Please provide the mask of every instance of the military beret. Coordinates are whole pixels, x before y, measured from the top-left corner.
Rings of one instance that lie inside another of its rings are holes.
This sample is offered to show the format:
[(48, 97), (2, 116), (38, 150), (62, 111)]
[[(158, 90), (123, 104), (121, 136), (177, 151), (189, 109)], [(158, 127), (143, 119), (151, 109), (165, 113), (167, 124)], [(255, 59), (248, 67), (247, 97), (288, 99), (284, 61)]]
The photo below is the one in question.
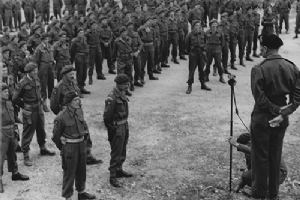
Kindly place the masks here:
[(150, 20), (152, 19), (150, 15), (149, 15), (145, 17), (145, 22), (144, 20), (145, 23)]
[(18, 43), (18, 47), (21, 48), (28, 43), (24, 42), (26, 41), (22, 41)]
[(118, 4), (115, 4), (113, 8), (114, 9), (116, 10), (120, 8)]
[(127, 75), (125, 74), (118, 74), (114, 80), (114, 82), (117, 82), (115, 83), (121, 85), (124, 84), (129, 83), (130, 80), (129, 79)]
[(2, 53), (6, 52), (7, 51), (11, 52), (11, 49), (7, 46), (3, 46), (2, 49)]
[(72, 65), (65, 65), (61, 71), (60, 73), (61, 75), (62, 76), (70, 72), (75, 70)]
[(223, 12), (221, 15), (221, 17), (227, 17), (228, 15), (228, 13), (227, 12)]
[(127, 30), (123, 25), (119, 30), (120, 35), (121, 34)]
[(200, 23), (201, 25), (201, 21), (199, 20), (193, 20), (192, 23), (192, 28), (198, 23)]
[(278, 49), (283, 45), (283, 41), (278, 36), (274, 34), (270, 34), (272, 35), (264, 35), (260, 38), (260, 42), (262, 46), (265, 46), (270, 49)]
[(71, 92), (66, 93), (63, 99), (64, 106), (65, 105), (66, 105), (70, 103), (75, 98), (80, 96), (74, 91), (69, 91)]
[(237, 139), (237, 142), (241, 144), (246, 144), (250, 141), (251, 137), (249, 133), (245, 133), (241, 134)]
[(10, 88), (8, 86), (6, 83), (2, 83), (2, 91), (3, 91)]
[(212, 19), (209, 23), (209, 25), (213, 25), (211, 24), (216, 23), (218, 24), (218, 21), (216, 19)]
[(27, 64), (26, 65), (24, 68), (24, 72), (28, 72), (27, 73), (32, 71), (33, 69), (37, 68), (37, 67), (36, 63), (32, 62), (30, 62)]
[(19, 25), (22, 27), (28, 23), (25, 22), (23, 22)]

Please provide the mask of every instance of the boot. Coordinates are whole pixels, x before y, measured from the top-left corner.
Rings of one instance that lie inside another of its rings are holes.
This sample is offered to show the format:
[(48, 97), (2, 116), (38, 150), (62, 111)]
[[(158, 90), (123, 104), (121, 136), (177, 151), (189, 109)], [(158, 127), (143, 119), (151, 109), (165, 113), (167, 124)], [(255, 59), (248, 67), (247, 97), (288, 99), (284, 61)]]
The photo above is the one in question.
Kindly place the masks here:
[(159, 72), (162, 72), (162, 69), (160, 64), (158, 64), (157, 69)]
[(254, 51), (253, 56), (254, 57), (259, 58), (260, 56), (255, 52), (257, 51)]
[(159, 80), (156, 76), (155, 78), (152, 74), (152, 76), (149, 76), (149, 80)]
[(145, 85), (145, 81), (143, 76), (141, 79), (141, 84), (144, 85)]
[(245, 65), (243, 59), (240, 59), (240, 65), (244, 67), (245, 67)]
[(210, 75), (206, 74), (204, 76), (204, 82), (209, 82), (209, 76)]
[(205, 83), (204, 81), (202, 84), (201, 82), (201, 88), (202, 90), (211, 91), (211, 87), (210, 89)]
[(175, 64), (179, 64), (178, 60), (176, 59), (178, 58), (172, 58), (172, 60)]
[(134, 84), (132, 83), (130, 83), (130, 89), (129, 87), (130, 91), (134, 91)]
[(92, 85), (93, 84), (93, 80), (92, 76), (89, 76), (89, 85)]
[(236, 70), (237, 70), (237, 69), (234, 64), (235, 63), (231, 63), (231, 69)]
[(17, 154), (18, 153), (22, 152), (21, 145), (20, 147), (19, 143), (16, 149)]
[(293, 38), (293, 39), (297, 39), (298, 38), (298, 34), (296, 34)]
[(47, 104), (46, 100), (47, 102), (46, 98), (43, 102), (43, 106), (42, 104), (43, 107), (43, 111), (46, 112), (50, 112), (50, 111), (47, 105)]
[(32, 166), (33, 164), (32, 160), (30, 159), (29, 154), (28, 152), (24, 152), (23, 156), (24, 154), (24, 165), (27, 166)]
[(127, 90), (125, 94), (128, 96), (132, 96), (132, 93)]
[(143, 84), (137, 81), (136, 82), (135, 80), (134, 85), (138, 87), (143, 87)]
[(40, 154), (43, 156), (54, 156), (55, 154), (55, 152), (48, 150), (45, 146), (41, 146), (40, 149)]
[(230, 73), (227, 69), (226, 67), (224, 70), (225, 75), (226, 74), (230, 74)]
[(226, 84), (226, 82), (221, 74), (219, 81), (224, 84)]
[(213, 76), (217, 76), (217, 70), (215, 66), (213, 66)]
[(187, 60), (185, 56), (183, 55), (181, 55), (180, 58), (180, 60)]
[(121, 186), (117, 179), (115, 178), (110, 178), (110, 183), (113, 187), (120, 188)]
[(100, 159), (96, 159), (92, 154), (88, 154), (87, 156), (86, 163), (88, 165), (92, 165), (101, 164), (104, 162)]
[(128, 178), (133, 177), (133, 174), (131, 174), (127, 172), (123, 171), (125, 170), (119, 170), (121, 171), (117, 171), (116, 176), (116, 178), (123, 178), (121, 177)]
[(87, 200), (96, 199), (96, 196), (92, 194), (86, 193), (88, 192), (84, 192), (82, 193), (78, 193), (78, 200)]
[(1, 176), (0, 183), (0, 193), (4, 193), (3, 182), (2, 183), (2, 178)]
[(171, 66), (165, 63), (163, 63), (162, 62), (161, 67), (165, 68), (169, 68)]
[(191, 94), (192, 90), (192, 85), (188, 85), (188, 87), (186, 91), (186, 94)]
[(249, 57), (251, 56), (250, 55), (247, 55), (246, 58), (247, 61), (251, 61), (252, 63), (253, 59)]
[(108, 73), (111, 74), (115, 74), (117, 73), (113, 70), (109, 70)]
[(12, 181), (19, 181), (17, 180), (21, 181), (25, 181), (29, 180), (29, 177), (18, 172), (18, 173), (12, 175)]
[(80, 89), (80, 92), (83, 94), (90, 94), (91, 92), (87, 90), (83, 87)]
[(155, 70), (154, 68), (153, 73), (160, 74), (162, 73), (156, 69)]
[(106, 80), (105, 76), (103, 74), (99, 74), (98, 76), (97, 74), (97, 79), (100, 80)]

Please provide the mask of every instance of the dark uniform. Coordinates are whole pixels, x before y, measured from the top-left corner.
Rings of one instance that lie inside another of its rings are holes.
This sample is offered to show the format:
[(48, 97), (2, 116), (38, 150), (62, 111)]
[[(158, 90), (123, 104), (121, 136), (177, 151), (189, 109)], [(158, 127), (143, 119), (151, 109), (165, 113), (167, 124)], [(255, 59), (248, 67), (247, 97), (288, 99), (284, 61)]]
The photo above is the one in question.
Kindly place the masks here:
[(296, 13), (297, 11), (296, 20), (295, 34), (295, 38), (298, 38), (298, 34), (300, 33), (300, 1), (298, 0), (296, 7)]
[[(251, 11), (251, 13), (247, 13), (245, 19), (245, 48), (247, 45), (246, 54), (246, 60), (250, 61), (254, 61), (250, 58), (250, 56), (252, 50), (252, 46), (254, 34), (255, 28), (255, 20), (254, 16)], [(247, 9), (251, 9), (253, 8), (249, 8)]]
[(258, 43), (259, 30), (260, 24), (260, 18), (261, 18), (260, 14), (256, 11), (255, 10), (253, 14), (254, 16), (254, 22), (255, 26), (253, 40), (253, 56), (255, 57), (259, 57), (256, 51), (257, 51)]
[(53, 135), (52, 139), (56, 145), (59, 150), (61, 150), (62, 164), (63, 172), (62, 195), (63, 197), (68, 198), (72, 196), (74, 192), (73, 189), (74, 181), (75, 183), (76, 189), (79, 193), (85, 190), (86, 176), (86, 138), (89, 132), (87, 124), (81, 111), (81, 109), (75, 109), (70, 107), (66, 107), (63, 111), (61, 111), (54, 121)]
[(86, 16), (86, 12), (87, 0), (77, 0), (77, 6), (78, 14), (84, 16)]
[(116, 179), (118, 171), (122, 171), (122, 166), (125, 161), (126, 157), (126, 147), (128, 142), (129, 134), (128, 121), (127, 123), (128, 115), (128, 98), (124, 95), (116, 88), (115, 87), (111, 93), (108, 96), (105, 101), (105, 110), (103, 115), (105, 126), (107, 127), (108, 135), (108, 141), (110, 142), (111, 150), (111, 157), (109, 170), (110, 172), (110, 179)]
[(61, 41), (56, 42), (53, 47), (53, 57), (56, 62), (56, 70), (55, 68), (56, 73), (56, 77), (58, 81), (62, 79), (61, 78), (60, 73), (64, 66), (67, 65), (71, 64), (70, 59), (70, 49), (69, 44), (68, 42), (64, 40), (59, 40)]
[(26, 22), (30, 24), (33, 23), (34, 19), (34, 4), (33, 0), (23, 0), (22, 3), (22, 8), (24, 9), (24, 13)]
[(235, 69), (237, 69), (234, 64), (236, 60), (236, 49), (238, 42), (238, 36), (239, 28), (239, 24), (235, 15), (231, 15), (229, 18), (229, 22), (230, 26), (229, 31), (230, 29), (230, 38), (229, 45), (230, 55), (230, 59), (231, 69), (237, 70)]
[(70, 48), (71, 54), (71, 63), (74, 63), (75, 61), (75, 66), (78, 85), (80, 87), (84, 87), (87, 76), (88, 65), (89, 61), (88, 56), (89, 58), (89, 47), (88, 45), (85, 37), (82, 38), (78, 37), (77, 37), (72, 40), (71, 49)]
[(245, 16), (241, 13), (237, 13), (236, 16), (237, 21), (239, 24), (238, 40), (239, 56), (240, 61), (240, 65), (244, 66), (243, 57), (244, 59), (245, 47), (245, 38), (246, 34), (245, 31), (246, 25), (246, 21)]
[(12, 24), (13, 14), (13, 5), (12, 1), (6, 1), (4, 4), (4, 12), (5, 26), (7, 26), (11, 29), (13, 28)]
[[(288, 115), (297, 109), (300, 103), (300, 73), (297, 67), (291, 62), (283, 58), (277, 54), (267, 55), (267, 58), (261, 63), (253, 68), (251, 72), (251, 88), (255, 103), (253, 111), (251, 115), (251, 125), (252, 153), (251, 157), (252, 167), (252, 191), (253, 197), (260, 198), (265, 198), (268, 190), (270, 198), (276, 198), (278, 194), (279, 184), (279, 174), (283, 140), (288, 123)], [(271, 127), (268, 121), (279, 115), (283, 115), (283, 121), (276, 127)], [(270, 46), (279, 43), (273, 34), (267, 39), (263, 39), (263, 45)], [(286, 98), (288, 94), (290, 97), (290, 105), (286, 108), (281, 108), (287, 105)], [(271, 48), (278, 48), (279, 45), (277, 45)]]
[(75, 10), (75, 8), (76, 0), (64, 0), (65, 8), (67, 10), (68, 10), (70, 15), (73, 15)]
[(50, 16), (50, 0), (41, 0), (43, 3), (43, 19), (46, 24), (48, 24)]
[(289, 28), (289, 15), (291, 7), (291, 5), (290, 0), (280, 0), (278, 5), (279, 11), (279, 32), (281, 32), (282, 28), (282, 24), (284, 20), (286, 32), (288, 32)]
[(274, 33), (274, 15), (272, 13), (266, 12), (265, 13), (262, 20), (261, 24), (263, 27), (262, 32), (261, 30), (261, 35), (269, 35)]
[(178, 33), (178, 22), (174, 17), (173, 19), (169, 18), (168, 21), (168, 54), (169, 56), (169, 51), (171, 44), (172, 46), (171, 54), (172, 56), (172, 60), (175, 62), (173, 63), (179, 64), (177, 60), (178, 50), (178, 42), (179, 38)]
[(220, 4), (220, 0), (210, 0), (209, 2), (208, 0), (209, 16), (209, 20), (216, 19), (218, 19), (218, 15)]
[(15, 29), (20, 29), (21, 21), (21, 3), (19, 1), (15, 1), (13, 4), (13, 11), (14, 25)]
[(57, 20), (59, 16), (59, 20), (60, 19), (62, 18), (61, 13), (61, 11), (63, 4), (62, 0), (53, 0), (53, 11), (54, 15), (56, 18)]
[[(227, 71), (228, 65), (227, 67), (228, 63), (229, 48), (230, 36), (230, 24), (227, 19), (222, 19), (219, 25), (219, 28), (222, 33), (223, 33), (224, 37), (224, 43), (222, 47), (222, 65), (225, 73), (228, 73), (228, 69)], [(228, 15), (227, 13), (223, 13), (222, 16), (223, 17), (227, 17)]]
[(54, 85), (54, 69), (53, 63), (54, 65), (53, 51), (52, 47), (47, 43), (42, 42), (36, 49), (34, 53), (34, 57), (39, 69), (38, 73), (41, 85), (41, 95), (44, 101), (46, 101), (47, 97), (50, 98)]
[(27, 42), (29, 38), (29, 33), (25, 27), (25, 25), (23, 29), (22, 26), (20, 30), (18, 33), (19, 42), (23, 41)]
[(42, 21), (44, 18), (44, 4), (43, 0), (35, 0), (34, 3), (34, 7), (37, 17), (38, 15), (42, 17)]
[(160, 59), (161, 67), (166, 67), (168, 62), (168, 21), (165, 16), (165, 12), (166, 11), (162, 10), (158, 13), (160, 14), (160, 18), (158, 21), (159, 28), (160, 32), (161, 43), (160, 47), (161, 51)]

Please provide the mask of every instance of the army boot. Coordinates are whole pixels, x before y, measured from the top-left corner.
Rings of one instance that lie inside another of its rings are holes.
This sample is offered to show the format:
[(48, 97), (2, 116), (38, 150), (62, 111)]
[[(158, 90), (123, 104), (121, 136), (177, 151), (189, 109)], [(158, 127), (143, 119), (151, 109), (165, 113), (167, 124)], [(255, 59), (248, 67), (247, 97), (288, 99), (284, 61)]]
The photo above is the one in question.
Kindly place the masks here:
[(192, 90), (192, 85), (188, 85), (188, 87), (186, 91), (186, 94), (191, 94)]
[(47, 149), (45, 145), (44, 145), (40, 147), (40, 154), (43, 156), (54, 156), (55, 154), (55, 152), (51, 151), (48, 149)]
[(293, 39), (297, 39), (298, 38), (298, 34), (296, 34), (293, 38)]
[(121, 186), (117, 179), (118, 178), (112, 178), (112, 176), (110, 179), (110, 183), (113, 187), (120, 188)]
[(131, 90), (129, 91), (134, 91), (135, 87), (134, 89), (134, 85), (131, 81), (130, 85), (129, 89)]
[(83, 87), (81, 87), (80, 90), (81, 94), (91, 94), (91, 92), (87, 90)]
[(158, 78), (152, 75), (150, 77), (149, 75), (149, 80), (160, 80)]
[(176, 59), (178, 58), (172, 58), (172, 61), (176, 64), (180, 64), (178, 60)]
[(211, 88), (208, 87), (204, 81), (202, 84), (201, 82), (201, 88), (202, 90), (211, 91)]
[(224, 84), (226, 84), (226, 82), (223, 77), (223, 75), (220, 75), (219, 81)]
[(249, 53), (246, 57), (247, 62), (248, 61), (252, 61), (251, 62), (254, 60), (250, 57)]
[(83, 193), (78, 193), (78, 200), (89, 200), (96, 199), (96, 196), (92, 194), (90, 194), (86, 192), (81, 192)]
[(27, 166), (32, 166), (33, 164), (33, 163), (29, 156), (29, 152), (24, 152), (23, 156), (24, 154), (24, 165)]
[(132, 96), (132, 93), (127, 90), (125, 94), (128, 96)]
[(244, 67), (245, 67), (245, 65), (243, 59), (240, 59), (240, 65)]
[(234, 64), (235, 63), (231, 63), (231, 69), (233, 70), (237, 70), (237, 69)]
[(93, 80), (92, 76), (89, 76), (89, 85), (92, 85), (93, 84)]

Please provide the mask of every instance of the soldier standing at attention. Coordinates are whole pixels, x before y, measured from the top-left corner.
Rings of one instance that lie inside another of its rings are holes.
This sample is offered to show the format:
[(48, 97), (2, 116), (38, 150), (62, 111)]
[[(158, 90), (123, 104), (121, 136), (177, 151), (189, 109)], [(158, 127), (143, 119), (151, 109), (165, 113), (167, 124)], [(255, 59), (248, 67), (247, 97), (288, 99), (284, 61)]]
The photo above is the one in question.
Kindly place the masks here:
[(222, 33), (223, 33), (224, 37), (224, 45), (222, 47), (222, 64), (224, 71), (224, 73), (229, 74), (228, 67), (228, 61), (229, 51), (230, 33), (230, 25), (228, 21), (228, 15), (226, 12), (221, 14), (221, 21), (218, 28), (219, 28)]
[(13, 28), (12, 20), (13, 18), (13, 4), (11, 0), (7, 0), (9, 1), (4, 2), (4, 23), (5, 21), (4, 25), (9, 27), (11, 31)]
[(53, 57), (53, 52), (52, 48), (49, 43), (49, 36), (47, 33), (43, 33), (42, 38), (42, 42), (36, 49), (33, 56), (37, 65), (39, 70), (38, 72), (39, 78), (41, 82), (41, 93), (43, 101), (43, 108), (45, 112), (49, 112), (50, 111), (47, 105), (47, 98), (50, 98), (54, 85), (54, 72), (53, 68), (54, 68), (55, 61)]
[(128, 141), (129, 136), (128, 117), (129, 114), (128, 109), (128, 99), (125, 94), (127, 90), (128, 92), (129, 78), (124, 74), (118, 74), (114, 81), (116, 82), (116, 86), (110, 93), (105, 101), (105, 109), (103, 117), (105, 125), (107, 129), (108, 133), (108, 141), (110, 142), (111, 150), (111, 157), (109, 170), (110, 172), (110, 184), (114, 187), (121, 187), (120, 183), (118, 182), (117, 178), (126, 177), (132, 177), (133, 175), (128, 173), (124, 171), (122, 166), (126, 159), (126, 148)]
[(160, 63), (161, 67), (171, 67), (167, 64), (168, 62), (168, 22), (166, 16), (166, 10), (162, 8), (162, 9), (158, 11), (159, 17), (158, 23), (160, 32), (161, 43), (160, 50), (161, 48)]
[(33, 0), (23, 0), (22, 3), (22, 9), (23, 7), (26, 22), (30, 25), (29, 26), (34, 22), (34, 4)]
[(251, 53), (253, 40), (255, 28), (255, 21), (251, 6), (250, 6), (246, 8), (247, 11), (245, 23), (245, 46), (247, 46), (246, 53), (246, 60), (249, 61), (253, 61), (253, 60), (250, 56)]
[(192, 24), (192, 32), (189, 33), (186, 38), (186, 49), (189, 56), (189, 75), (187, 83), (188, 83), (188, 87), (186, 93), (186, 94), (190, 94), (192, 91), (192, 85), (194, 82), (194, 74), (197, 67), (198, 67), (198, 72), (199, 80), (201, 84), (201, 89), (210, 91), (211, 89), (205, 84), (204, 77), (204, 68), (206, 60), (206, 48), (205, 33), (202, 29), (201, 27), (201, 23), (199, 20), (195, 20)]
[[(171, 59), (175, 64), (179, 64), (178, 59), (177, 61), (177, 56), (178, 52), (177, 52), (179, 36), (178, 35), (178, 22), (176, 18), (175, 17), (175, 12), (172, 10), (169, 11), (168, 26), (168, 53), (171, 45), (172, 43), (172, 52), (171, 50), (172, 59)], [(168, 54), (169, 56), (169, 53)]]
[(286, 34), (288, 34), (289, 28), (289, 15), (291, 7), (291, 3), (290, 0), (280, 0), (278, 4), (279, 14), (279, 33), (281, 33), (283, 21), (284, 21), (285, 24)]
[(23, 109), (23, 125), (22, 142), (21, 146), (24, 156), (24, 164), (27, 166), (31, 166), (33, 165), (32, 161), (29, 156), (30, 144), (32, 140), (35, 130), (36, 132), (37, 140), (40, 147), (40, 155), (46, 155), (53, 156), (56, 154), (53, 152), (48, 150), (45, 145), (46, 141), (45, 123), (44, 116), (44, 112), (42, 108), (41, 88), (37, 73), (38, 73), (37, 64), (30, 62), (25, 67), (24, 71), (26, 74), (18, 84), (12, 98), (13, 103), (17, 105)]
[(259, 30), (260, 24), (260, 19), (261, 17), (259, 13), (259, 7), (260, 6), (256, 5), (253, 7), (253, 11), (255, 26), (253, 40), (253, 57), (259, 58), (260, 57), (257, 53), (258, 41)]
[(18, 128), (15, 122), (15, 118), (13, 110), (14, 110), (12, 103), (9, 99), (9, 90), (8, 86), (4, 83), (2, 83), (1, 98), (2, 98), (1, 105), (2, 103), (1, 111), (2, 117), (1, 130), (1, 138), (0, 171), (0, 193), (4, 192), (2, 180), (3, 172), (3, 167), (6, 156), (8, 164), (8, 171), (12, 173), (12, 180), (15, 181), (22, 180), (20, 181), (25, 181), (29, 180), (29, 177), (18, 172), (18, 168), (16, 150), (18, 143), (18, 132)]
[(220, 82), (225, 84), (226, 83), (223, 77), (224, 70), (223, 69), (222, 64), (221, 66), (222, 47), (224, 44), (224, 35), (217, 29), (218, 25), (218, 23), (216, 19), (214, 19), (210, 21), (210, 28), (206, 33), (206, 38), (207, 58), (207, 62), (205, 72), (205, 81), (209, 81), (210, 67), (212, 63), (213, 59), (214, 59), (216, 67), (217, 67), (220, 78), (219, 79)]
[(241, 7), (238, 7), (236, 11), (236, 18), (239, 24), (238, 41), (239, 55), (240, 65), (244, 67), (245, 67), (244, 61), (245, 45), (245, 34), (246, 20)]
[(62, 18), (61, 13), (61, 11), (63, 4), (62, 0), (53, 0), (53, 12), (56, 19), (60, 19)]
[(70, 48), (71, 56), (71, 61), (72, 65), (75, 61), (76, 76), (78, 85), (81, 90), (81, 93), (86, 94), (90, 94), (90, 92), (85, 89), (85, 83), (87, 76), (88, 65), (89, 59), (88, 61), (89, 53), (89, 47), (87, 42), (86, 39), (84, 31), (81, 27), (80, 29), (78, 29), (77, 37), (72, 40), (71, 49)]
[[(286, 129), (288, 126), (288, 116), (296, 110), (300, 104), (300, 73), (298, 68), (290, 61), (281, 57), (278, 53), (279, 48), (283, 45), (282, 40), (277, 36), (273, 34), (271, 35), (264, 35), (261, 40), (261, 50), (262, 54), (265, 59), (262, 63), (252, 68), (251, 75), (251, 88), (255, 103), (251, 116), (251, 137), (252, 145), (251, 149), (252, 183), (252, 197), (257, 198), (266, 198), (267, 192), (270, 199), (278, 200), (279, 184), (279, 175), (283, 141)], [(287, 102), (286, 95), (289, 95), (290, 102)]]
[(85, 192), (86, 174), (86, 139), (89, 132), (87, 124), (81, 111), (81, 102), (78, 94), (73, 91), (66, 93), (63, 101), (66, 106), (66, 108), (58, 114), (54, 121), (53, 135), (52, 139), (53, 141), (61, 152), (63, 173), (62, 196), (67, 200), (71, 200), (74, 192), (73, 186), (75, 181), (76, 190), (78, 191), (78, 200), (96, 199), (96, 196)]
[(20, 29), (21, 21), (21, 2), (18, 0), (14, 0), (13, 3), (13, 14), (14, 22), (14, 26), (16, 30), (16, 31)]
[(297, 13), (296, 17), (296, 21), (295, 34), (294, 39), (298, 38), (298, 35), (300, 31), (300, 0), (297, 0), (296, 11)]

